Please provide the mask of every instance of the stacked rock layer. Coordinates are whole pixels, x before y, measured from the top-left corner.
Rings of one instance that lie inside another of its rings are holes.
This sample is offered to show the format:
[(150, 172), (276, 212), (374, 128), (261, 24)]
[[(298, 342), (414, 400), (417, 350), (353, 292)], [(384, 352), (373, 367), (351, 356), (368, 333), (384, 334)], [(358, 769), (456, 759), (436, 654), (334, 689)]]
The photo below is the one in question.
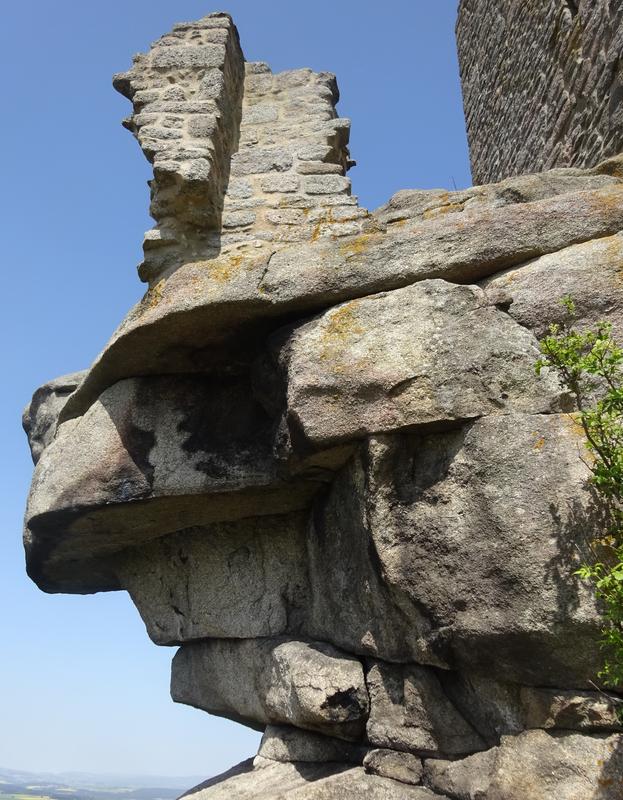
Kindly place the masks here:
[(37, 391), (24, 419), (36, 465), (24, 534), (29, 574), (45, 591), (82, 593), (124, 589), (130, 593), (154, 643), (179, 646), (172, 668), (172, 698), (265, 732), (257, 757), (191, 791), (194, 798), (394, 798), (492, 800), (619, 799), (623, 790), (623, 733), (616, 711), (621, 698), (598, 689), (600, 612), (592, 593), (573, 574), (600, 522), (571, 400), (550, 373), (535, 374), (539, 335), (563, 313), (557, 298), (572, 293), (583, 325), (607, 318), (623, 336), (623, 183), (610, 162), (590, 170), (561, 169), (461, 191), (402, 191), (372, 214), (350, 195), (347, 121), (337, 118), (335, 76), (303, 70), (273, 74), (265, 64), (245, 64), (231, 18), (219, 14), (173, 28), (114, 83), (135, 105), (128, 125), (154, 165), (151, 208), (157, 227), (147, 235), (141, 274), (150, 286), (88, 371), (55, 380)]

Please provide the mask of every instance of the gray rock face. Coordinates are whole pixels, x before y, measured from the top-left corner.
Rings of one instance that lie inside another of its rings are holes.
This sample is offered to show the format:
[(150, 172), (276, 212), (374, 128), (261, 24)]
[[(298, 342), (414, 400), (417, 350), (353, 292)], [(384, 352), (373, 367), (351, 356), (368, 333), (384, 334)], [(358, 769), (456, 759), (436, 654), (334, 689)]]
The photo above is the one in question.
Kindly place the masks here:
[(29, 575), (46, 591), (127, 590), (157, 645), (181, 645), (172, 663), (172, 699), (265, 731), (258, 756), (186, 793), (194, 798), (434, 800), (621, 800), (622, 695), (599, 686), (601, 611), (591, 589), (574, 575), (591, 541), (603, 532), (603, 511), (590, 487), (583, 431), (574, 421), (572, 402), (551, 373), (535, 374), (539, 338), (561, 316), (560, 295), (573, 294), (581, 326), (608, 320), (623, 337), (623, 155), (589, 170), (558, 169), (455, 192), (404, 190), (373, 214), (359, 206), (348, 178), (350, 121), (338, 117), (336, 76), (303, 68), (274, 74), (265, 62), (245, 62), (231, 17), (221, 13), (175, 26), (114, 83), (134, 104), (128, 126), (154, 167), (150, 210), (157, 224), (145, 237), (140, 276), (150, 287), (88, 371), (53, 381), (37, 391), (23, 418), (36, 464), (24, 534)]
[(329, 646), (318, 643), (269, 639), (215, 640), (183, 645), (174, 658), (171, 688), (173, 699), (229, 718), (241, 720), (258, 727), (267, 724), (290, 724), (345, 739), (357, 739), (365, 728), (369, 702), (361, 663)]
[(606, 694), (540, 689), (529, 687), (522, 687), (520, 693), (525, 728), (534, 728), (588, 731), (623, 731), (623, 723), (617, 712), (619, 704), (616, 700)]
[(279, 636), (299, 627), (308, 590), (308, 579), (303, 558), (306, 526), (303, 514), (253, 517), (233, 522), (225, 522), (178, 532), (159, 539), (144, 547), (124, 550), (115, 560), (115, 570), (121, 585), (127, 589), (140, 612), (152, 640), (159, 644), (171, 644), (203, 638), (247, 638)]
[[(26, 519), (30, 552), (55, 532), (43, 564), (31, 560), (32, 574), (45, 585), (52, 584), (67, 561), (117, 551), (179, 529), (206, 523), (305, 508), (319, 484), (301, 478), (293, 483), (280, 474), (272, 450), (272, 421), (252, 395), (247, 381), (223, 377), (143, 377), (119, 382), (105, 392), (83, 417), (60, 424), (55, 441), (45, 451), (36, 468)], [(94, 579), (91, 589), (104, 588)]]
[[(365, 747), (332, 737), (314, 733), (294, 727), (279, 725), (267, 725), (258, 750), (258, 758), (284, 762), (331, 762), (360, 764), (368, 759)], [(390, 774), (383, 777), (395, 777)]]
[(367, 736), (370, 743), (378, 747), (436, 757), (464, 755), (485, 748), (485, 743), (449, 701), (432, 671), (424, 667), (391, 665), (380, 662), (373, 665), (366, 674), (366, 681), (370, 695), (370, 715), (367, 725)]
[(445, 190), (401, 190), (391, 197), (388, 203), (375, 211), (375, 218), (387, 225), (410, 219), (426, 220), (486, 207), (497, 207), (543, 200), (561, 194), (598, 189), (617, 182), (614, 174), (591, 174), (582, 170), (558, 168), (542, 173), (514, 176), (495, 183), (475, 186), (461, 191), (449, 192)]
[(507, 411), (546, 412), (560, 409), (561, 399), (557, 381), (548, 376), (538, 379), (533, 368), (539, 351), (534, 337), (490, 305), (478, 290), (435, 280), (339, 305), (293, 331), (276, 354), (280, 370), (285, 375), (288, 427), (293, 448), (318, 449), (377, 433), (421, 425), (444, 424)]
[(363, 768), (344, 765), (281, 764), (266, 760), (252, 766), (250, 762), (245, 762), (227, 773), (203, 784), (185, 795), (190, 800), (230, 800), (234, 797), (240, 800), (283, 800), (291, 798), (295, 800), (342, 800), (346, 798), (364, 798), (371, 800), (438, 800), (439, 796), (423, 786), (409, 786), (397, 781), (365, 773)]
[[(599, 617), (591, 592), (572, 576), (590, 525), (598, 527), (599, 517), (586, 483), (587, 468), (577, 454), (582, 435), (567, 415), (502, 414), (485, 417), (455, 431), (371, 438), (367, 451), (351, 462), (336, 479), (323, 511), (314, 515), (315, 536), (308, 544), (313, 577), (310, 634), (323, 639), (325, 620), (332, 620), (332, 641), (346, 649), (404, 661), (413, 660), (503, 675), (506, 680), (542, 685), (581, 685), (597, 670)], [(391, 614), (394, 624), (390, 630), (381, 622)], [(345, 594), (345, 583), (355, 587), (352, 595)], [(347, 572), (340, 566), (349, 558)]]
[(484, 676), (466, 673), (441, 673), (440, 677), (444, 691), (464, 716), (491, 746), (499, 744), (501, 736), (519, 733), (526, 728), (588, 732), (619, 732), (623, 727), (617, 712), (621, 700), (613, 694), (600, 692), (586, 692), (525, 686), (500, 682)]
[(559, 299), (566, 295), (573, 297), (576, 306), (577, 324), (581, 327), (592, 327), (606, 318), (613, 326), (613, 335), (620, 341), (623, 336), (623, 313), (620, 284), (623, 255), (623, 236), (616, 234), (573, 246), (537, 259), (518, 268), (505, 271), (483, 282), (487, 296), (494, 302), (506, 306), (511, 317), (540, 337), (546, 334), (551, 323), (561, 323), (566, 312)]
[(415, 785), (420, 784), (423, 772), (422, 761), (414, 755), (389, 749), (372, 749), (366, 754), (363, 764), (366, 772), (383, 777), (390, 778), (408, 784)]
[(58, 417), (68, 398), (75, 391), (86, 372), (76, 372), (57, 378), (42, 386), (35, 392), (31, 401), (24, 411), (22, 421), (23, 427), (28, 437), (33, 461), (36, 465), (44, 450), (54, 438)]
[(460, 800), (550, 800), (554, 797), (561, 800), (580, 800), (586, 798), (605, 800), (619, 800), (623, 784), (623, 738), (617, 735), (608, 737), (591, 737), (568, 733), (549, 734), (542, 731), (532, 730), (515, 737), (505, 737), (500, 747), (474, 755), (457, 762), (425, 761), (425, 780), (435, 791)]

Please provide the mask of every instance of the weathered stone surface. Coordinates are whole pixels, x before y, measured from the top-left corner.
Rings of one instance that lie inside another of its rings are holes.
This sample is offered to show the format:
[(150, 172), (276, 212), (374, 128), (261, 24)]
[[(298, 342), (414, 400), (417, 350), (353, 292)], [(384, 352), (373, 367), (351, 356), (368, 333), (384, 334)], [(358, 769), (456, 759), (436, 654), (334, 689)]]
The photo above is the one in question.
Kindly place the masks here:
[(279, 371), (285, 375), (284, 393), (287, 397), (287, 424), (293, 448), (305, 452), (384, 431), (398, 430), (416, 425), (442, 424), (510, 411), (545, 412), (562, 409), (558, 382), (548, 375), (537, 379), (533, 365), (539, 354), (536, 339), (488, 303), (486, 297), (475, 288), (453, 285), (437, 279), (340, 305), (283, 336), (277, 335), (275, 346)]
[(275, 639), (215, 640), (183, 645), (174, 658), (171, 687), (173, 699), (256, 727), (262, 727), (267, 724), (288, 724), (349, 740), (359, 738), (364, 730), (369, 708), (369, 702), (361, 663), (328, 645)]
[[(133, 132), (147, 158), (154, 165), (154, 178), (151, 182), (151, 213), (156, 221), (156, 230), (164, 229), (174, 242), (181, 243), (196, 225), (208, 230), (218, 230), (231, 157), (234, 151), (240, 119), (244, 77), (244, 57), (240, 48), (237, 31), (229, 15), (219, 14), (206, 18), (219, 21), (216, 38), (214, 28), (189, 27), (161, 37), (148, 53), (136, 56), (132, 67), (128, 72), (115, 75), (114, 87), (133, 102), (133, 114), (124, 124)], [(203, 96), (211, 100), (203, 110), (207, 112), (198, 118), (195, 112), (196, 90), (199, 83), (204, 86)], [(178, 114), (179, 127), (170, 127), (170, 112)]]
[(578, 455), (584, 438), (567, 416), (505, 415), (485, 417), (457, 432), (391, 440), (380, 439), (370, 450), (370, 524), (387, 582), (399, 588), (430, 621), (435, 650), (455, 664), (488, 672), (494, 670), (508, 680), (545, 685), (582, 685), (596, 673), (599, 656), (597, 644), (599, 617), (591, 592), (572, 575), (591, 531), (598, 532), (600, 520), (587, 484), (588, 469)]
[[(44, 452), (35, 470), (27, 514), (30, 575), (47, 588), (55, 588), (55, 564), (112, 552), (177, 530), (216, 521), (284, 512), (307, 506), (318, 484), (300, 479), (294, 485), (280, 475), (272, 450), (272, 421), (250, 393), (248, 380), (229, 377), (144, 377), (119, 382), (106, 391), (84, 416), (61, 425), (54, 441)], [(103, 588), (94, 581), (91, 589)]]
[(483, 206), (422, 221), (414, 220), (376, 232), (373, 225), (360, 236), (345, 239), (337, 244), (321, 241), (277, 252), (271, 259), (260, 286), (262, 293), (276, 303), (296, 300), (303, 297), (325, 304), (405, 286), (426, 278), (441, 278), (462, 283), (467, 283), (565, 246), (619, 231), (623, 226), (621, 207), (622, 185), (618, 182), (595, 190), (560, 195), (537, 201), (498, 207)]
[(516, 737), (504, 737), (500, 747), (454, 762), (430, 760), (425, 762), (425, 782), (436, 791), (456, 800), (531, 800), (587, 800), (619, 800), (623, 787), (623, 736), (590, 736), (567, 733), (549, 734), (542, 731), (528, 731)]
[(418, 785), (421, 781), (423, 771), (422, 760), (411, 754), (388, 749), (375, 749), (368, 751), (364, 759), (363, 764), (365, 772), (396, 780), (407, 784)]
[(254, 766), (250, 761), (244, 762), (226, 773), (210, 780), (184, 795), (189, 800), (237, 800), (320, 800), (342, 800), (346, 798), (372, 800), (439, 800), (440, 796), (423, 787), (409, 786), (396, 781), (368, 774), (362, 768), (349, 765), (311, 764), (302, 763), (288, 764), (264, 760)]
[(613, 336), (619, 341), (623, 340), (623, 287), (621, 270), (623, 262), (623, 235), (617, 234), (570, 247), (534, 260), (520, 267), (502, 272), (482, 283), (490, 300), (508, 308), (509, 315), (540, 337), (546, 334), (551, 323), (560, 323), (567, 313), (559, 300), (566, 295), (573, 297), (576, 308), (578, 327), (593, 327), (600, 321), (607, 320), (613, 324)]
[(427, 634), (430, 630), (430, 624), (425, 614), (397, 594), (396, 588), (385, 580), (381, 546), (376, 544), (368, 519), (368, 493), (365, 455), (358, 454), (343, 469), (332, 484), (325, 499), (319, 499), (312, 514), (312, 526), (308, 536), (306, 558), (309, 568), (311, 597), (306, 605), (305, 628), (310, 637), (321, 640), (330, 639), (332, 643), (350, 652), (372, 655), (384, 659), (398, 661), (420, 660), (430, 663), (440, 663), (430, 647)]
[[(267, 725), (258, 750), (258, 757), (283, 762), (336, 762), (361, 764), (366, 753), (365, 746), (355, 744), (329, 736), (314, 733), (293, 727), (280, 725)], [(394, 777), (389, 774), (384, 777)]]
[(616, 184), (618, 171), (594, 174), (580, 169), (564, 169), (560, 168), (541, 173), (514, 176), (496, 183), (475, 186), (464, 190), (451, 192), (444, 190), (401, 190), (391, 197), (389, 201), (374, 212), (374, 218), (386, 225), (407, 220), (426, 220), (486, 207), (497, 207), (543, 200), (563, 194), (593, 190)]
[(28, 437), (33, 462), (36, 464), (44, 450), (54, 438), (58, 417), (70, 394), (74, 391), (85, 375), (85, 371), (73, 373), (59, 377), (45, 384), (36, 390), (31, 401), (24, 411), (22, 421), (23, 427)]
[(234, 522), (224, 522), (177, 532), (142, 546), (124, 550), (115, 560), (115, 570), (121, 586), (128, 590), (146, 625), (150, 637), (158, 644), (170, 644), (204, 638), (246, 638), (278, 636), (299, 629), (307, 592), (307, 571), (302, 556), (305, 551), (306, 519), (301, 513), (292, 515), (252, 517)]
[(525, 728), (561, 729), (585, 731), (623, 731), (623, 724), (617, 713), (622, 707), (623, 699), (603, 693), (568, 691), (527, 687), (522, 687), (520, 691), (521, 707)]
[(423, 756), (458, 756), (485, 749), (485, 743), (447, 698), (437, 678), (431, 669), (414, 665), (392, 665), (377, 661), (366, 673), (366, 682), (370, 696), (370, 714), (367, 725), (367, 738), (373, 746), (414, 753)]
[(516, 684), (504, 683), (489, 676), (465, 672), (453, 672), (439, 671), (438, 674), (445, 693), (465, 718), (491, 747), (500, 743), (501, 736), (520, 733), (526, 726), (520, 698), (521, 687)]
[(64, 409), (61, 418), (66, 419), (83, 413), (106, 387), (123, 378), (138, 374), (194, 371), (212, 368), (232, 357), (241, 358), (268, 329), (268, 321), (297, 311), (305, 313), (342, 301), (408, 285), (431, 277), (466, 283), (570, 245), (623, 230), (623, 190), (619, 183), (596, 190), (567, 194), (536, 202), (472, 211), (433, 220), (409, 223), (388, 231), (369, 232), (335, 242), (327, 239), (277, 250), (261, 246), (255, 255), (224, 255), (208, 260), (191, 261), (154, 285), (142, 301), (127, 316)]
[[(128, 590), (156, 643), (182, 645), (174, 659), (171, 688), (174, 699), (265, 731), (258, 757), (188, 793), (196, 798), (400, 798), (464, 800), (609, 800), (622, 794), (620, 695), (605, 695), (595, 683), (601, 661), (598, 643), (602, 621), (592, 589), (574, 575), (589, 541), (603, 531), (603, 513), (588, 485), (585, 442), (568, 397), (548, 371), (536, 376), (537, 338), (560, 316), (559, 295), (573, 294), (582, 325), (608, 318), (622, 337), (623, 155), (588, 170), (558, 169), (455, 192), (403, 190), (372, 215), (350, 193), (349, 120), (338, 118), (336, 76), (304, 69), (273, 74), (265, 62), (245, 62), (231, 18), (215, 14), (175, 26), (114, 83), (134, 104), (128, 126), (155, 167), (150, 210), (157, 226), (145, 236), (140, 276), (150, 287), (89, 371), (48, 384), (37, 393), (24, 419), (37, 463), (26, 521), (25, 541), (29, 574), (47, 591)], [(601, 66), (589, 75), (582, 115), (605, 88)], [(578, 18), (595, 20), (580, 0)], [(599, 150), (594, 136), (581, 147)]]
[[(554, 686), (584, 686), (599, 670), (599, 617), (591, 591), (572, 576), (590, 530), (599, 530), (599, 517), (586, 483), (588, 470), (578, 455), (583, 445), (582, 433), (566, 415), (489, 415), (456, 431), (374, 437), (367, 452), (350, 463), (337, 477), (325, 505), (314, 514), (315, 537), (308, 543), (312, 590), (309, 635), (330, 640), (345, 649), (395, 660), (410, 660), (499, 674), (507, 681)], [(391, 615), (393, 627), (381, 623)], [(322, 629), (331, 620), (330, 633)]]
[(620, 109), (623, 81), (618, 66), (623, 39), (623, 9), (620, 4), (598, 0), (525, 0), (521, 4), (508, 0), (461, 0), (457, 24), (457, 38), (466, 122), (474, 182), (484, 183), (513, 174), (559, 166), (593, 166), (598, 160), (623, 150), (623, 120)]
[(439, 676), (445, 692), (464, 716), (491, 746), (499, 744), (501, 736), (520, 733), (523, 729), (538, 728), (549, 730), (575, 730), (583, 732), (610, 732), (622, 730), (622, 726), (617, 715), (617, 709), (621, 704), (621, 698), (613, 693), (541, 688), (504, 683), (486, 676), (464, 673), (450, 673), (440, 672)]

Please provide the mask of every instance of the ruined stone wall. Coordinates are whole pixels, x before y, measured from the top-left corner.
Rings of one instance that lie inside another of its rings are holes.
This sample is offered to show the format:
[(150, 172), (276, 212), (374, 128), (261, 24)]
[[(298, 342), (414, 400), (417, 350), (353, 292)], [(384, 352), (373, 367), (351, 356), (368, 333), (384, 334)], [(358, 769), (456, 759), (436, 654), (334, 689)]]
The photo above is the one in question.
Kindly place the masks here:
[(480, 184), (523, 173), (568, 166), (593, 166), (600, 160), (623, 150), (623, 2), (619, 0), (461, 0), (457, 24), (457, 39), (467, 130), (474, 183)]
[(366, 211), (357, 207), (357, 199), (350, 196), (351, 181), (344, 175), (352, 163), (348, 149), (350, 120), (338, 117), (335, 106), (340, 96), (334, 74), (301, 69), (274, 74), (264, 62), (245, 62), (235, 27), (227, 13), (210, 15), (196, 23), (180, 23), (154, 43), (148, 53), (135, 55), (132, 70), (114, 76), (114, 87), (133, 102), (133, 114), (123, 123), (135, 136), (153, 168), (150, 211), (157, 224), (144, 237), (144, 259), (138, 270), (142, 279), (153, 284), (184, 262), (226, 254), (241, 258), (248, 248), (358, 232)]

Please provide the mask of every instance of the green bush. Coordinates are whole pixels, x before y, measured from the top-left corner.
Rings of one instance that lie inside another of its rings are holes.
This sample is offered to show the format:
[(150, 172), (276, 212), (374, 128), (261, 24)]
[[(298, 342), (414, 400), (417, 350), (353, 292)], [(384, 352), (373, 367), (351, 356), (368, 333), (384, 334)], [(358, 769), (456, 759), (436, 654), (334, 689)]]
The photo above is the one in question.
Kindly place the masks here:
[(563, 323), (550, 325), (549, 334), (540, 341), (541, 358), (536, 363), (537, 375), (545, 366), (555, 371), (562, 385), (575, 399), (577, 412), (574, 416), (583, 428), (591, 457), (588, 465), (592, 473), (590, 479), (604, 507), (607, 520), (599, 537), (590, 543), (590, 555), (577, 573), (583, 580), (592, 582), (603, 609), (604, 621), (602, 634), (603, 664), (599, 677), (606, 686), (616, 687), (623, 684), (623, 349), (612, 339), (612, 326), (606, 322), (598, 323), (593, 330), (579, 331), (574, 326), (577, 315), (573, 299), (567, 295), (561, 301), (567, 311)]

